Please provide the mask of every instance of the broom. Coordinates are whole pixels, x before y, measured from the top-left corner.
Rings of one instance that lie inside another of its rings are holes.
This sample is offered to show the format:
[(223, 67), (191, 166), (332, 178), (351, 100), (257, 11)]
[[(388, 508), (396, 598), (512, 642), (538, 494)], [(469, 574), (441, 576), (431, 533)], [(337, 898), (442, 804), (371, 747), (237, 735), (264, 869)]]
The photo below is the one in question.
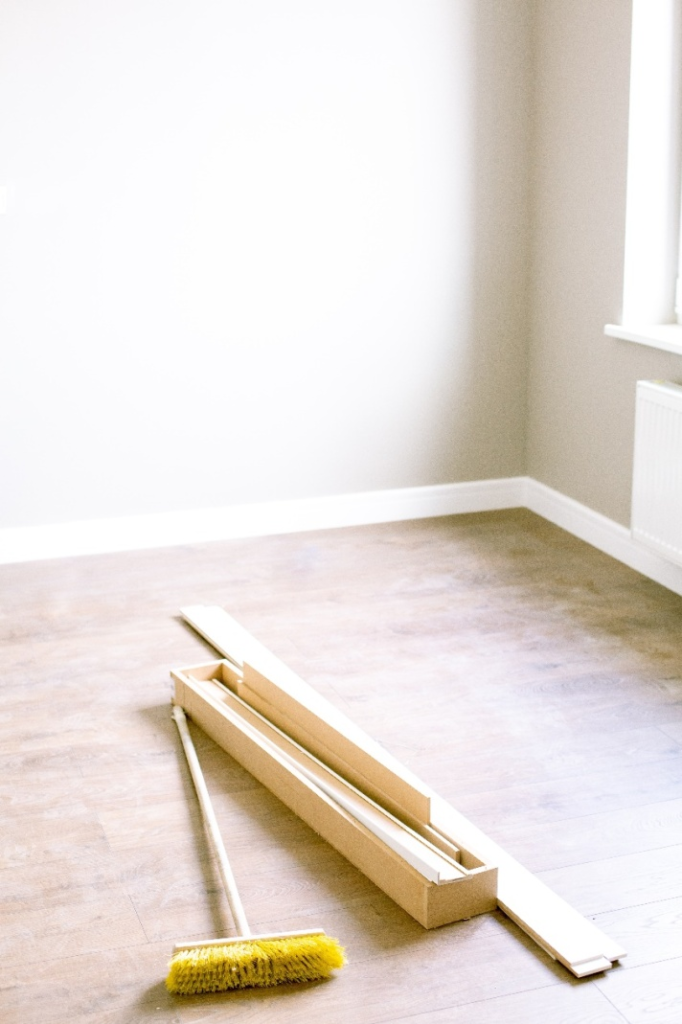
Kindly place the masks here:
[(284, 983), (314, 981), (329, 977), (333, 969), (342, 967), (346, 962), (343, 949), (336, 940), (328, 936), (321, 930), (262, 935), (253, 935), (250, 930), (227, 856), (183, 709), (177, 703), (173, 707), (173, 717), (177, 725), (206, 826), (212, 841), (225, 891), (240, 936), (175, 945), (165, 984), (171, 993), (186, 995), (255, 987), (269, 987)]

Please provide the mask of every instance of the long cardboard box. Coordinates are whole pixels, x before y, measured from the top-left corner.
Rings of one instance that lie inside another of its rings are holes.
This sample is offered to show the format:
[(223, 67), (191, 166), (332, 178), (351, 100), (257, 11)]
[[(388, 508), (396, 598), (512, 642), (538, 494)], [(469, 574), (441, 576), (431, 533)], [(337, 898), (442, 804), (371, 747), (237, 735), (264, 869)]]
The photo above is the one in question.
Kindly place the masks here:
[(338, 775), (331, 773), (277, 729), (273, 739), (273, 729), (230, 697), (227, 691), (235, 685), (234, 672), (225, 661), (172, 671), (175, 687), (174, 700), (183, 707), (190, 718), (291, 809), (425, 928), (433, 928), (489, 911), (496, 907), (497, 869), (480, 861), (472, 851), (463, 850), (441, 836), (440, 854), (427, 835), (422, 838), (424, 868), (430, 873), (440, 860), (442, 868), (438, 882), (426, 876), (414, 851), (421, 837), (407, 824), (402, 838), (400, 821), (360, 794), (352, 787), (346, 788)]

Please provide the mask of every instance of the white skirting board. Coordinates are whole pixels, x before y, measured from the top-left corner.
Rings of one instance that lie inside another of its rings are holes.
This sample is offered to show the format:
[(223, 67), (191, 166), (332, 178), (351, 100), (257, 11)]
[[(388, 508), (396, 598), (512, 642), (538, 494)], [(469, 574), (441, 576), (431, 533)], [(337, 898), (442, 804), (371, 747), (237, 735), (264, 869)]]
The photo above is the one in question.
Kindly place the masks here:
[(524, 503), (525, 477), (508, 478), (239, 505), (118, 518), (0, 529), (0, 564), (93, 554), (167, 547), (188, 544), (408, 520), (516, 507)]
[(627, 528), (530, 477), (506, 478), (256, 504), (40, 526), (0, 528), (0, 564), (165, 547), (197, 543), (399, 521), (519, 507), (525, 507), (674, 592), (682, 596), (682, 568), (633, 540)]
[(682, 595), (682, 567), (673, 563), (633, 539), (630, 530), (605, 516), (535, 480), (527, 478), (524, 505), (530, 510), (596, 548), (677, 594)]

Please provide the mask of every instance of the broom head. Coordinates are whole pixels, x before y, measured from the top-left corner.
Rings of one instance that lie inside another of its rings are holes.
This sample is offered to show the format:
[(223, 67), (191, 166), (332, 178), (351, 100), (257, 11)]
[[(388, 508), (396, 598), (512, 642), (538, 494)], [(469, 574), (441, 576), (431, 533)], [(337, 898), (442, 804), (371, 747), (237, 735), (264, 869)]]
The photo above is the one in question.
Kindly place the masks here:
[(296, 932), (282, 935), (241, 937), (177, 946), (170, 963), (165, 985), (172, 994), (187, 995), (225, 991), (254, 987), (269, 987), (287, 983), (316, 981), (329, 977), (333, 970), (343, 967), (346, 962), (344, 951), (336, 939), (329, 937), (322, 931), (309, 932)]

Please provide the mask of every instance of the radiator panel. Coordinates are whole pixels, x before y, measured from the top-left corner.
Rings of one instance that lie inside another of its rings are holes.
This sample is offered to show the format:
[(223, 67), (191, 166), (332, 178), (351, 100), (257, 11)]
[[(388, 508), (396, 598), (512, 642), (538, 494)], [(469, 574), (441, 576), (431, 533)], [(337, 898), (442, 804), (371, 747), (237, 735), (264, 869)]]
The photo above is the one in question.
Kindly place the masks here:
[(682, 564), (682, 386), (667, 382), (639, 381), (637, 385), (631, 528), (633, 537), (678, 564)]

